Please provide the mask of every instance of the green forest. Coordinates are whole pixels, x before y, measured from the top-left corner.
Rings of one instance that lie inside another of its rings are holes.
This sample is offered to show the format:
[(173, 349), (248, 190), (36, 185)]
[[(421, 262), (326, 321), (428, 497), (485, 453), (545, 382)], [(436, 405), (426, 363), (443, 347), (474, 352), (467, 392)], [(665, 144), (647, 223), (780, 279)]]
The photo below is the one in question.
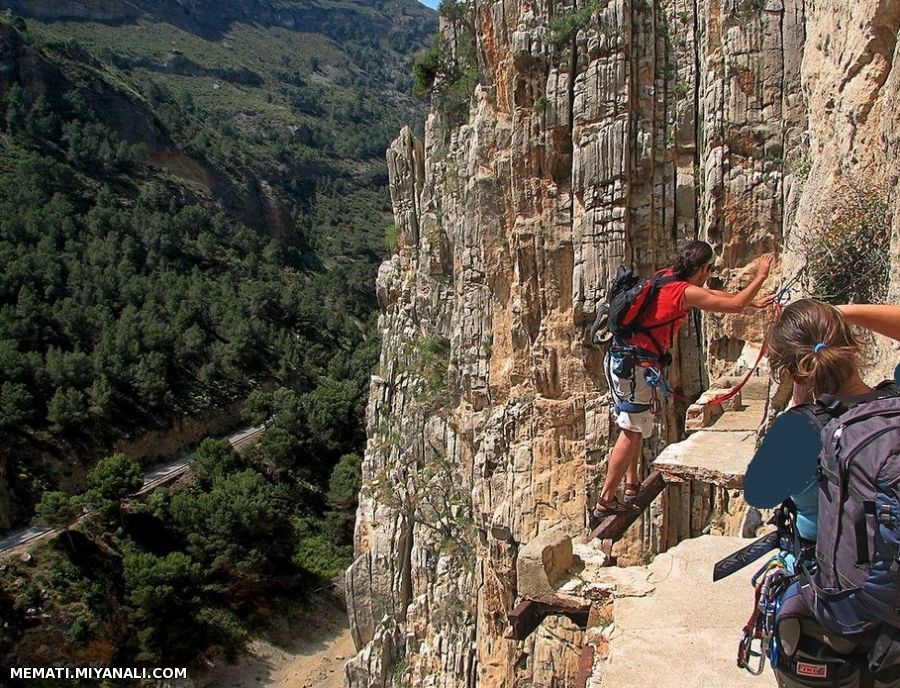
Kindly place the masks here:
[[(40, 22), (13, 16), (0, 19), (3, 69), (0, 73), (0, 443), (13, 511), (19, 523), (32, 519), (67, 529), (65, 536), (35, 547), (28, 561), (11, 558), (0, 563), (0, 655), (6, 664), (51, 664), (62, 658), (104, 664), (137, 661), (191, 664), (214, 650), (233, 655), (281, 595), (293, 596), (332, 580), (350, 561), (368, 380), (378, 361), (374, 280), (377, 265), (391, 253), (392, 224), (384, 151), (402, 126), (423, 120), (423, 104), (410, 97), (413, 52), (427, 46), (436, 27), (435, 14), (411, 1), (377, 5), (344, 38), (236, 20), (214, 35), (192, 32), (154, 16), (138, 20), (139, 27), (81, 22)], [(192, 457), (190, 477), (141, 499), (126, 498), (140, 484), (143, 467), (110, 449), (117, 440), (171, 427), (179, 421), (237, 403), (244, 405), (239, 423), (267, 425), (260, 441), (238, 455), (225, 440), (206, 439)], [(392, 42), (374, 28), (400, 10)], [(93, 516), (70, 528), (84, 508)]]

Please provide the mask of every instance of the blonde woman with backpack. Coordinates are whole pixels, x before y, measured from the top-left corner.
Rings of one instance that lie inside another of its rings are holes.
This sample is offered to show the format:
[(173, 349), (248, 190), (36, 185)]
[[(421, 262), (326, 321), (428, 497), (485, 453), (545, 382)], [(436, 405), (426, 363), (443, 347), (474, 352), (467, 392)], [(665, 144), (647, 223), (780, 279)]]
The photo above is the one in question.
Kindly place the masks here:
[[(897, 385), (886, 379), (873, 388), (863, 381), (857, 361), (862, 347), (849, 325), (855, 324), (900, 341), (900, 306), (855, 304), (836, 307), (814, 299), (802, 299), (788, 305), (767, 333), (766, 342), (770, 372), (777, 380), (786, 375), (794, 384), (793, 402), (798, 405), (813, 402), (824, 394), (853, 403), (870, 395), (892, 394)], [(816, 533), (817, 495), (815, 487), (818, 454), (821, 446), (817, 429), (811, 430), (804, 425), (795, 424), (790, 452), (780, 447), (778, 452), (758, 452), (750, 466), (745, 481), (745, 495), (750, 505), (773, 508), (790, 495), (798, 509), (798, 523), (801, 537), (814, 542)], [(789, 453), (796, 459), (787, 463), (783, 459)]]
[(759, 590), (767, 588), (761, 604), (769, 605), (765, 614), (756, 614), (757, 629), (750, 637), (770, 637), (770, 658), (780, 688), (832, 685), (844, 687), (900, 688), (900, 387), (889, 379), (872, 387), (863, 380), (859, 365), (860, 344), (849, 324), (858, 324), (900, 341), (900, 307), (857, 305), (836, 307), (808, 298), (788, 305), (766, 335), (772, 377), (792, 380), (796, 405), (775, 420), (748, 468), (744, 486), (747, 502), (766, 509), (783, 502), (777, 513), (791, 515), (783, 521), (782, 552), (762, 568)]

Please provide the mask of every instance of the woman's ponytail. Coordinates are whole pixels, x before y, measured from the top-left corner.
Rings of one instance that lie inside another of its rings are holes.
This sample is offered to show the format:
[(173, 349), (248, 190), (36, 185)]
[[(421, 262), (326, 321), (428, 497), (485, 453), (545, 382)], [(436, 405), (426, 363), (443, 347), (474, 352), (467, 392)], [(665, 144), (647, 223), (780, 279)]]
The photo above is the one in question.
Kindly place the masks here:
[(860, 346), (850, 327), (839, 310), (833, 306), (813, 299), (802, 299), (786, 306), (779, 319), (770, 328), (766, 337), (770, 369), (777, 376), (786, 372), (798, 383), (809, 387), (815, 395), (836, 393), (853, 376), (857, 369)]

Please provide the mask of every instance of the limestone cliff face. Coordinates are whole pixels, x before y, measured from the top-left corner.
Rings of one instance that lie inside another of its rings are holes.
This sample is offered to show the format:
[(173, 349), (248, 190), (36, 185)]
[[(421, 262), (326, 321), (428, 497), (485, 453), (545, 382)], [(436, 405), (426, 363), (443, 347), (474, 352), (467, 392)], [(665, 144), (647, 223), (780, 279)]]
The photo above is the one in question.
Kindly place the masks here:
[[(868, 1), (848, 4), (835, 1), (807, 3), (806, 36), (802, 58), (802, 98), (808, 113), (808, 146), (799, 173), (795, 173), (791, 197), (796, 203), (796, 214), (785, 218), (786, 249), (795, 263), (801, 263), (803, 250), (835, 216), (842, 220), (844, 205), (858, 206), (864, 216), (873, 200), (886, 204), (877, 219), (892, 226), (883, 245), (861, 246), (861, 255), (873, 252), (888, 256), (890, 265), (886, 302), (900, 303), (900, 205), (896, 191), (900, 172), (900, 73), (892, 68), (898, 64), (897, 43), (900, 20), (900, 3), (895, 0)], [(890, 373), (899, 360), (897, 345), (882, 337), (873, 337), (868, 341), (876, 353), (870, 357), (873, 380)]]
[[(400, 253), (382, 266), (378, 278), (383, 346), (380, 370), (372, 382), (355, 561), (347, 575), (351, 620), (359, 653), (348, 665), (349, 686), (571, 686), (582, 633), (566, 618), (550, 617), (524, 644), (507, 639), (506, 614), (517, 601), (515, 566), (518, 547), (561, 521), (582, 528), (588, 489), (601, 475), (611, 437), (608, 393), (600, 368), (601, 352), (585, 344), (587, 330), (616, 266), (624, 261), (646, 272), (667, 264), (679, 245), (698, 236), (714, 244), (723, 288), (740, 288), (755, 272), (744, 265), (811, 222), (841, 166), (875, 167), (885, 183), (896, 183), (896, 75), (891, 72), (900, 1), (817, 2), (814, 9), (801, 0), (617, 0), (595, 3), (593, 16), (573, 38), (557, 45), (549, 22), (573, 8), (567, 2), (507, 0), (476, 5), (476, 28), (481, 78), (466, 125), (449, 129), (439, 107), (430, 114), (422, 142), (405, 129), (387, 153)], [(710, 376), (753, 362), (765, 320), (753, 315), (699, 318), (683, 328), (669, 380), (688, 394), (698, 392)], [(695, 483), (667, 490), (624, 542), (624, 555), (650, 555), (700, 531), (729, 504), (730, 495)], [(669, 405), (660, 423), (659, 441), (647, 443), (645, 460), (680, 436), (683, 410)]]

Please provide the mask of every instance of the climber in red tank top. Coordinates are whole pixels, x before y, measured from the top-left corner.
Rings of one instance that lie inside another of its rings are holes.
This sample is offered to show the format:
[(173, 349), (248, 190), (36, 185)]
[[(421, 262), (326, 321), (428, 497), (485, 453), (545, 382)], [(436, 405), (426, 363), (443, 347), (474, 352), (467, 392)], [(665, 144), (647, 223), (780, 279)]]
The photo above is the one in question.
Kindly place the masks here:
[[(626, 341), (616, 337), (604, 359), (604, 369), (614, 403), (615, 423), (621, 430), (609, 457), (606, 478), (592, 515), (598, 518), (628, 511), (640, 488), (637, 471), (643, 438), (652, 435), (653, 421), (651, 410), (652, 388), (646, 376), (651, 369), (640, 365), (643, 361), (661, 370), (671, 359), (668, 352), (677, 333), (687, 320), (688, 310), (692, 308), (721, 313), (739, 313), (749, 306), (764, 308), (772, 303), (773, 295), (758, 300), (754, 300), (768, 274), (775, 257), (772, 253), (763, 255), (758, 261), (756, 277), (748, 286), (735, 294), (703, 288), (711, 273), (714, 255), (712, 247), (704, 241), (693, 241), (687, 245), (673, 265), (660, 273), (658, 277), (671, 278), (660, 286), (654, 301), (648, 304), (639, 320), (640, 330)], [(616, 489), (625, 476), (624, 503), (616, 499)]]
[[(684, 296), (690, 282), (679, 280), (661, 286), (654, 301), (649, 305), (637, 324), (650, 330), (649, 332), (638, 332), (629, 340), (630, 344), (648, 352), (669, 351), (675, 336), (686, 321), (688, 312), (684, 303)], [(658, 274), (662, 277), (676, 276), (671, 268), (667, 268)]]

